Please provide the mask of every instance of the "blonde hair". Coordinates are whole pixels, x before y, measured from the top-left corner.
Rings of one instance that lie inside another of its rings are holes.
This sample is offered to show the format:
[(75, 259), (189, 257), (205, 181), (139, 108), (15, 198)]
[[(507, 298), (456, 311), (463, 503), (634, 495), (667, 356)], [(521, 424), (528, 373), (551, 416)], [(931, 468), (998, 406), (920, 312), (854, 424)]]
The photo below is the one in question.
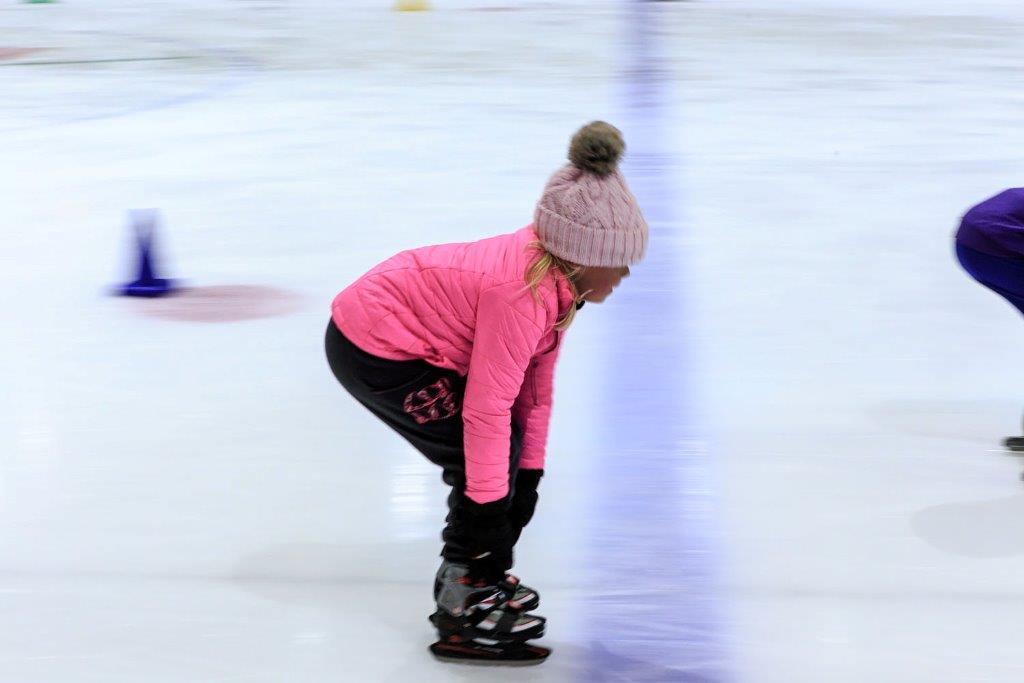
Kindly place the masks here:
[(555, 278), (561, 275), (565, 277), (569, 285), (573, 299), (573, 303), (565, 314), (556, 322), (555, 329), (559, 331), (565, 331), (571, 324), (576, 314), (578, 302), (582, 299), (574, 281), (575, 277), (583, 270), (582, 266), (571, 263), (550, 253), (540, 241), (533, 241), (526, 247), (539, 252), (537, 258), (532, 261), (525, 271), (524, 278), (527, 286), (531, 291), (536, 301), (540, 304), (539, 286), (548, 276), (552, 269), (556, 269)]

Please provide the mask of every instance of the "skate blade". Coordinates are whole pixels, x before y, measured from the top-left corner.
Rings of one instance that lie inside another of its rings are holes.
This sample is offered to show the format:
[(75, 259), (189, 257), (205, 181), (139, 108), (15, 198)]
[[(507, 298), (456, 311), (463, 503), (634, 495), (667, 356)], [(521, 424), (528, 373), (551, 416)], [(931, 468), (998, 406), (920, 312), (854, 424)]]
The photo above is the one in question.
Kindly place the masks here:
[(507, 649), (444, 643), (439, 641), (431, 645), (429, 649), (434, 657), (440, 661), (452, 663), (488, 666), (525, 666), (536, 665), (544, 662), (551, 653), (550, 649), (537, 646), (525, 645)]

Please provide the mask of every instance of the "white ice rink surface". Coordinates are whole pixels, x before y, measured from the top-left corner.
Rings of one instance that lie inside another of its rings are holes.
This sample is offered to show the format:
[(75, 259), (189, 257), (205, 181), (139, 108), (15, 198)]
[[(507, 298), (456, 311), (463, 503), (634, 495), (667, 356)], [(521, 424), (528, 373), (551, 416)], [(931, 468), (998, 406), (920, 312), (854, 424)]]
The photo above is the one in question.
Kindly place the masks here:
[[(572, 129), (593, 118), (621, 119), (631, 16), (622, 2), (436, 2), (432, 13), (398, 14), (386, 2), (69, 0), (58, 4), (0, 6), (0, 371), (0, 679), (2, 683), (587, 680), (579, 566), (587, 543), (583, 518), (601, 502), (592, 500), (594, 419), (608, 400), (600, 380), (609, 358), (611, 335), (658, 334), (659, 320), (635, 331), (612, 324), (630, 298), (583, 310), (562, 354), (548, 468), (538, 513), (519, 548), (518, 572), (543, 593), (553, 657), (539, 669), (498, 671), (440, 665), (428, 656), (430, 595), (444, 491), (435, 470), (343, 394), (325, 367), (321, 340), (331, 296), (360, 273), (398, 249), (513, 230), (524, 224)], [(758, 2), (705, 0), (654, 5), (672, 127), (663, 152), (672, 161), (688, 287), (684, 326), (696, 350), (702, 423), (717, 523), (723, 625), (714, 626), (729, 655), (716, 680), (780, 683), (1024, 681), (1024, 487), (1020, 462), (998, 450), (999, 437), (1017, 431), (1024, 406), (1024, 329), (1015, 311), (958, 271), (949, 240), (963, 209), (1005, 187), (1024, 185), (1024, 4), (1005, 2)], [(195, 285), (261, 285), (299, 297), (290, 314), (241, 322), (191, 323), (148, 317), (145, 304), (106, 297), (103, 288), (125, 276), (125, 210), (160, 206), (168, 270)], [(648, 664), (607, 680), (698, 680)], [(693, 495), (669, 489), (627, 495)]]

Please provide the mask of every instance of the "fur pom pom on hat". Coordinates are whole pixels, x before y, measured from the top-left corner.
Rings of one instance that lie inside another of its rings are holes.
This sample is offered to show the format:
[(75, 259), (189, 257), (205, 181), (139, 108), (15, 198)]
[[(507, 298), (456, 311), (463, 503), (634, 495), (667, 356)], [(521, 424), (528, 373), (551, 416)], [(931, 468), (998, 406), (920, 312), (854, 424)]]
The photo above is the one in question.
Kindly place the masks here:
[(569, 163), (554, 173), (547, 183), (535, 211), (535, 227), (542, 243), (550, 253), (579, 265), (597, 267), (622, 267), (638, 262), (643, 258), (649, 239), (648, 228), (637, 202), (617, 167), (625, 146), (621, 131), (604, 121), (595, 121), (578, 130), (571, 140), (568, 155)]

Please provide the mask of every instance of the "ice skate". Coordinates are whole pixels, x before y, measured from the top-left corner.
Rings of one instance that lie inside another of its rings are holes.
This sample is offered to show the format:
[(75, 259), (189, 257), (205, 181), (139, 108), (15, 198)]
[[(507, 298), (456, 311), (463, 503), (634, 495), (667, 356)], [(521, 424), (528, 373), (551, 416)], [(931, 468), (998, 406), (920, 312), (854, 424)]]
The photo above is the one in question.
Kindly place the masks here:
[[(445, 561), (439, 570), (435, 586), (437, 609), (429, 619), (438, 631), (439, 640), (430, 646), (431, 653), (440, 660), (466, 663), (515, 665), (537, 664), (546, 659), (550, 652), (547, 648), (529, 645), (528, 641), (544, 636), (546, 618), (527, 612), (530, 607), (540, 603), (536, 592), (523, 587), (514, 576), (495, 583), (470, 578), (467, 566)], [(523, 597), (523, 603), (515, 602), (516, 595)]]
[(1019, 453), (1024, 453), (1024, 437), (1019, 436), (1004, 438), (1003, 447), (1012, 452)]

